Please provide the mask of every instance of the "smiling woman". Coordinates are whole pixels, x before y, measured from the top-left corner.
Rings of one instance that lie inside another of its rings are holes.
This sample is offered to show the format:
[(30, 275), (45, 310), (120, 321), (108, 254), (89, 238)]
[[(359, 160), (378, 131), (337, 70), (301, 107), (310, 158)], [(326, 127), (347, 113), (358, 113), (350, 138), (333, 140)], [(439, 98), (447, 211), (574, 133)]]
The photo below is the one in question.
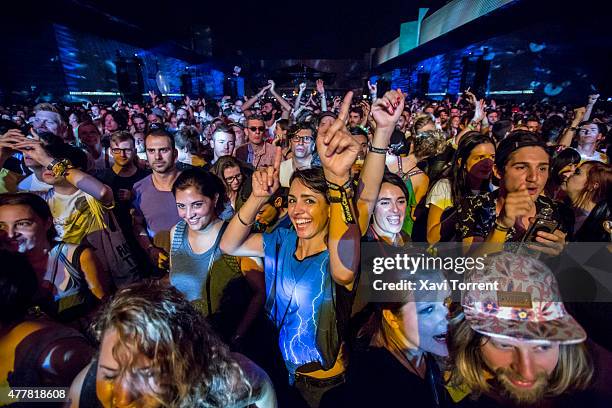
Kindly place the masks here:
[[(172, 188), (179, 216), (182, 220), (171, 230), (170, 273), (170, 282), (198, 307), (203, 314), (224, 327), (217, 325), (217, 329), (227, 341), (236, 341), (244, 336), (259, 313), (265, 296), (263, 276), (256, 265), (247, 258), (240, 258), (221, 254), (219, 244), (227, 225), (217, 216), (223, 211), (226, 198), (224, 187), (220, 179), (211, 173), (196, 168), (185, 171), (179, 175)], [(232, 311), (221, 308), (229, 298), (233, 299)]]

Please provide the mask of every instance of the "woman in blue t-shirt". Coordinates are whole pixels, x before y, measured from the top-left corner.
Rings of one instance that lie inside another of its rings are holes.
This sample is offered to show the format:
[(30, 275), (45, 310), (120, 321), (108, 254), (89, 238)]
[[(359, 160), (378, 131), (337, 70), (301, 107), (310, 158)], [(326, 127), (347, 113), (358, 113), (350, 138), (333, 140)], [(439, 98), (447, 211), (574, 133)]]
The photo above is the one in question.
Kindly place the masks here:
[(359, 259), (359, 243), (360, 233), (353, 208), (350, 170), (361, 147), (345, 128), (352, 95), (350, 92), (345, 98), (338, 119), (327, 129), (318, 135), (317, 146), (323, 168), (316, 168), (295, 172), (291, 179), (288, 201), (288, 214), (294, 229), (278, 228), (271, 233), (251, 234), (250, 230), (259, 209), (279, 187), (280, 148), (277, 148), (274, 166), (259, 170), (253, 174), (253, 192), (229, 224), (220, 244), (222, 250), (231, 255), (265, 257), (266, 311), (279, 332), (279, 347), (290, 375), (289, 382), (294, 385), (310, 406), (316, 406), (324, 392), (344, 381), (344, 366), (341, 349), (341, 328), (337, 322), (343, 322), (342, 314), (350, 309), (349, 296), (352, 288)]

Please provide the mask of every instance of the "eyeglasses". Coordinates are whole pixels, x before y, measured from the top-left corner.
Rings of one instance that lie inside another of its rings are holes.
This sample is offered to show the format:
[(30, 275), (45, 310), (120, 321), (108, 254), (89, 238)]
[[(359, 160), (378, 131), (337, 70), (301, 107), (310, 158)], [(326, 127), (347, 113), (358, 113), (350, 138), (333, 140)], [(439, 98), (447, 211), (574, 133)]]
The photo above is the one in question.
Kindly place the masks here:
[(229, 184), (233, 183), (235, 181), (240, 181), (242, 178), (242, 174), (236, 174), (238, 175), (227, 177), (225, 179), (226, 183)]
[(309, 136), (294, 136), (290, 139), (294, 142), (297, 143), (310, 143), (313, 141), (313, 137)]
[(117, 155), (122, 154), (128, 155), (128, 154), (132, 153), (133, 149), (131, 148), (111, 148), (111, 151), (112, 153)]
[(266, 129), (266, 128), (262, 126), (260, 127), (250, 126), (252, 127), (248, 127), (249, 130), (253, 132), (258, 132), (263, 133)]

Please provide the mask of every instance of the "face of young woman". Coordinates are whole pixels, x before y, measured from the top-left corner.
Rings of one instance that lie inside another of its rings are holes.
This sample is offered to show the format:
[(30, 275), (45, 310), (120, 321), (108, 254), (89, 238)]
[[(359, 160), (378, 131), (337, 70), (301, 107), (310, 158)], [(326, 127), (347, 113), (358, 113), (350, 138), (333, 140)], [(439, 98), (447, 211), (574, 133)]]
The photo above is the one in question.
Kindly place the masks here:
[(189, 187), (183, 190), (177, 190), (175, 195), (176, 203), (179, 215), (186, 223), (191, 230), (198, 231), (207, 227), (212, 220), (216, 219), (215, 207), (216, 201), (202, 194), (194, 187)]
[(412, 349), (417, 347), (422, 351), (431, 353), (440, 356), (448, 356), (448, 350), (446, 340), (448, 325), (447, 314), (448, 316), (448, 307), (441, 301), (430, 301), (428, 302), (410, 301), (403, 306), (401, 310), (401, 316), (396, 316), (397, 322), (397, 328), (395, 328), (395, 336), (401, 348), (408, 349)]
[(562, 190), (566, 192), (570, 198), (574, 199), (579, 197), (583, 191), (587, 183), (590, 165), (586, 164), (576, 168), (573, 173), (569, 175), (565, 181), (561, 186)]
[(495, 156), (495, 146), (490, 143), (483, 143), (474, 147), (470, 153), (466, 163), (466, 171), (472, 176), (482, 180), (486, 180), (490, 178), (492, 173)]
[(243, 177), (241, 173), (241, 169), (236, 166), (235, 167), (231, 167), (224, 169), (223, 174), (224, 180), (227, 186), (231, 191), (236, 192), (239, 190), (241, 185), (243, 181)]
[[(151, 360), (139, 353), (119, 344), (119, 337), (115, 329), (109, 329), (104, 335), (102, 339), (96, 375), (96, 395), (104, 408), (127, 407), (156, 408), (162, 405), (154, 398), (155, 392), (159, 392), (159, 387), (157, 379), (159, 375)], [(133, 360), (134, 370), (122, 370), (129, 360)], [(112, 354), (115, 347), (116, 355)]]
[(296, 231), (298, 238), (305, 239), (310, 239), (318, 236), (322, 238), (326, 235), (329, 217), (329, 207), (323, 195), (308, 188), (301, 181), (296, 179), (292, 182), (288, 197), (288, 213)]
[(39, 217), (29, 206), (23, 205), (5, 205), (0, 207), (0, 241), (8, 250), (21, 253), (25, 253), (44, 243), (46, 239), (46, 232), (51, 226), (51, 220), (46, 222)]
[(407, 199), (402, 191), (399, 187), (389, 183), (382, 183), (373, 215), (373, 221), (375, 229), (386, 235), (400, 233), (405, 217), (407, 205)]

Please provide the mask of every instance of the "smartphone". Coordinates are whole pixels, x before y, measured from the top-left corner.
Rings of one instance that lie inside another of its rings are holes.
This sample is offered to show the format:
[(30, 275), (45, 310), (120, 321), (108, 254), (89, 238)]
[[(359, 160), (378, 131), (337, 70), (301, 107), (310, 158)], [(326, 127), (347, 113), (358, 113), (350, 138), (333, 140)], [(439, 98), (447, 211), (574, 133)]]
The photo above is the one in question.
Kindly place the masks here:
[(551, 234), (559, 227), (559, 223), (555, 220), (548, 218), (540, 217), (536, 217), (536, 219), (527, 232), (523, 241), (526, 242), (536, 242), (537, 232), (539, 231), (543, 231)]

